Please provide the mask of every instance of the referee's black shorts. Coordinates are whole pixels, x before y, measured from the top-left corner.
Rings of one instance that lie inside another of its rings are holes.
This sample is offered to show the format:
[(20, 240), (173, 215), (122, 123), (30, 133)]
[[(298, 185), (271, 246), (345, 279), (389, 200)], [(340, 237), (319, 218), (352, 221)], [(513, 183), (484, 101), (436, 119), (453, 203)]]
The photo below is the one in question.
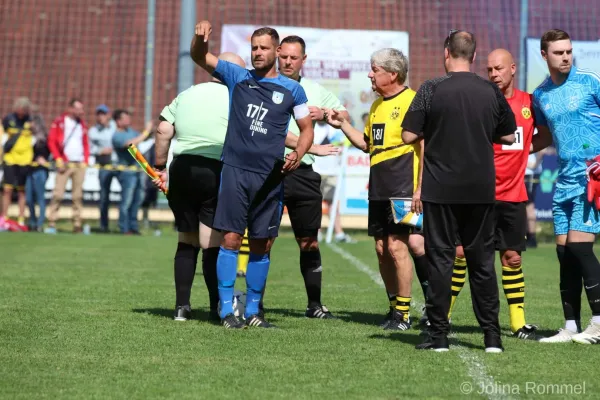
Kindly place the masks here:
[(169, 169), (168, 203), (175, 217), (176, 228), (180, 232), (198, 232), (200, 223), (212, 228), (217, 202), (222, 166), (221, 161), (197, 155), (178, 155), (173, 160)]
[(495, 228), (495, 246), (496, 250), (503, 250), (526, 251), (527, 220), (526, 207), (527, 202), (514, 202), (496, 201), (494, 210)]
[(313, 170), (311, 165), (301, 164), (297, 169), (285, 177), (284, 182), (284, 203), (287, 209), (291, 224), (295, 237), (299, 238), (316, 237), (321, 226), (322, 210), (321, 176)]

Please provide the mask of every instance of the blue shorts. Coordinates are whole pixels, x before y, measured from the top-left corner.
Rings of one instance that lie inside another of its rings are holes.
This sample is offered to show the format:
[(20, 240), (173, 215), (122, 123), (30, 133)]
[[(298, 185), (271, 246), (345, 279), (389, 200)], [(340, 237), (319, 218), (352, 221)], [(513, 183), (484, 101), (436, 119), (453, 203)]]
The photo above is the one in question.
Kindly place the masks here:
[(600, 216), (598, 210), (592, 207), (592, 204), (588, 202), (586, 193), (562, 202), (553, 201), (553, 211), (554, 229), (555, 235), (566, 235), (570, 230), (596, 234), (600, 233)]
[(261, 239), (277, 237), (282, 215), (283, 205), (283, 176), (281, 172), (281, 166), (276, 166), (269, 175), (249, 171), (224, 164), (222, 169), (220, 186), (214, 222), (215, 229), (227, 232), (233, 232), (243, 235), (248, 227), (248, 237), (254, 239)]

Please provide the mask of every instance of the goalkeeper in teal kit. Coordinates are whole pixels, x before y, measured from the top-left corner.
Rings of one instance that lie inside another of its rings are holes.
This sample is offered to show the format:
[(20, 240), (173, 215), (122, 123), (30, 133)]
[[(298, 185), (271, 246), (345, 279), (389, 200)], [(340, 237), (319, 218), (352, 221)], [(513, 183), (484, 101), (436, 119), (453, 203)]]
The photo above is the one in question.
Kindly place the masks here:
[[(553, 143), (557, 150), (559, 161), (559, 171), (553, 201), (553, 215), (557, 254), (560, 266), (560, 290), (566, 324), (555, 336), (539, 340), (546, 343), (574, 342), (584, 344), (600, 344), (600, 264), (593, 251), (593, 245), (596, 236), (600, 231), (600, 213), (597, 206), (600, 202), (600, 75), (573, 66), (572, 44), (568, 34), (560, 30), (550, 30), (543, 35), (541, 41), (541, 53), (547, 63), (550, 75), (533, 93), (533, 106), (539, 134), (534, 136), (531, 151), (536, 152)], [(581, 292), (585, 288), (593, 319), (583, 333), (580, 324)]]

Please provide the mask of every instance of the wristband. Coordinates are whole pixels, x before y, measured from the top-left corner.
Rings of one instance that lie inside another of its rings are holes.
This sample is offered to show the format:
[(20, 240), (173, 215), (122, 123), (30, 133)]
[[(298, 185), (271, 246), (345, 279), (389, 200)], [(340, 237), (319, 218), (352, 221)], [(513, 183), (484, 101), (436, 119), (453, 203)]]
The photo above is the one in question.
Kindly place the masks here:
[(162, 164), (158, 165), (154, 165), (154, 169), (161, 172), (165, 170), (166, 169), (166, 165), (165, 164)]

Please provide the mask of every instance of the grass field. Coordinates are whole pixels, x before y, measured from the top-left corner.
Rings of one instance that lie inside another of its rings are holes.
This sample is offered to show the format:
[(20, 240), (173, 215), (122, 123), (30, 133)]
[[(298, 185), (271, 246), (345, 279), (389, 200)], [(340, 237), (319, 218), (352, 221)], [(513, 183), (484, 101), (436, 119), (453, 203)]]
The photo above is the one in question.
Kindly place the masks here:
[[(413, 346), (421, 341), (418, 329), (400, 333), (386, 333), (376, 326), (386, 309), (386, 294), (376, 281), (377, 266), (371, 241), (362, 235), (357, 245), (322, 246), (324, 273), (324, 303), (341, 319), (334, 321), (304, 319), (305, 295), (296, 246), (290, 234), (283, 234), (274, 247), (266, 301), (268, 317), (282, 329), (230, 331), (207, 321), (207, 299), (202, 276), (197, 274), (191, 301), (196, 313), (196, 320), (178, 324), (170, 319), (174, 303), (172, 263), (176, 238), (170, 231), (161, 237), (83, 236), (2, 233), (0, 237), (0, 397), (29, 399), (46, 398), (133, 398), (138, 399), (161, 398), (345, 398), (405, 399), (410, 398), (540, 398), (550, 395), (555, 398), (600, 398), (600, 385), (597, 374), (600, 346), (554, 345), (526, 342), (504, 336), (504, 354), (484, 354), (482, 338), (472, 312), (468, 287), (463, 290), (454, 315), (450, 353), (418, 352)], [(562, 325), (562, 313), (558, 296), (558, 269), (553, 246), (545, 245), (524, 255), (527, 319), (548, 335)], [(508, 329), (507, 307), (501, 293), (501, 324)], [(415, 302), (423, 304), (422, 295), (414, 284)], [(590, 312), (584, 300), (584, 325)], [(238, 287), (242, 290), (245, 282), (238, 280)], [(420, 309), (414, 309), (413, 315), (420, 315)]]

